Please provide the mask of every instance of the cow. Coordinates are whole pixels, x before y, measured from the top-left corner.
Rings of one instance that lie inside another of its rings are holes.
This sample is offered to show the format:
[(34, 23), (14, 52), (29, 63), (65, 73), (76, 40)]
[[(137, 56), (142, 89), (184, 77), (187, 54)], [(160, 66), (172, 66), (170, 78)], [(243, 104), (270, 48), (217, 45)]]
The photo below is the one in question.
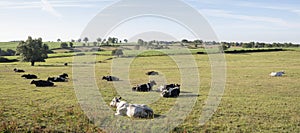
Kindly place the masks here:
[(64, 63), (64, 66), (68, 66), (68, 63)]
[(68, 78), (68, 74), (66, 73), (64, 73), (58, 76), (61, 78), (65, 78), (64, 79)]
[(68, 80), (64, 78), (60, 77), (48, 77), (47, 81), (56, 82), (67, 82)]
[(138, 85), (132, 88), (132, 91), (147, 92), (151, 91), (153, 86), (156, 85), (156, 82), (152, 80), (153, 81), (151, 81), (148, 83), (140, 85)]
[(155, 71), (150, 71), (145, 74), (147, 75), (159, 75), (159, 73)]
[(51, 81), (37, 80), (38, 81), (32, 80), (31, 84), (35, 84), (37, 88), (38, 87), (49, 87), (54, 86), (54, 83), (50, 82)]
[(169, 90), (170, 88), (179, 87), (180, 89), (180, 84), (169, 84), (167, 85), (163, 85), (157, 88), (157, 91), (161, 92), (165, 90)]
[(27, 74), (23, 74), (25, 75), (20, 76), (25, 78), (28, 79), (35, 79), (39, 78), (35, 75)]
[(286, 73), (284, 71), (280, 71), (278, 72), (272, 72), (271, 71), (270, 76), (275, 77), (279, 77), (284, 76), (282, 75)]
[(133, 118), (153, 118), (154, 115), (153, 110), (146, 105), (144, 104), (130, 104), (125, 101), (121, 101), (121, 96), (120, 98), (114, 97), (116, 98), (113, 98), (110, 104), (111, 107), (113, 107), (117, 108), (116, 111), (115, 115), (127, 116)]
[(14, 68), (13, 70), (16, 72), (22, 73), (26, 71), (20, 69)]
[(163, 90), (161, 94), (162, 97), (167, 97), (165, 98), (172, 97), (178, 97), (180, 93), (180, 87), (173, 87), (175, 88), (170, 88), (167, 90)]
[(112, 76), (104, 76), (103, 75), (102, 80), (113, 81), (119, 81), (119, 78)]

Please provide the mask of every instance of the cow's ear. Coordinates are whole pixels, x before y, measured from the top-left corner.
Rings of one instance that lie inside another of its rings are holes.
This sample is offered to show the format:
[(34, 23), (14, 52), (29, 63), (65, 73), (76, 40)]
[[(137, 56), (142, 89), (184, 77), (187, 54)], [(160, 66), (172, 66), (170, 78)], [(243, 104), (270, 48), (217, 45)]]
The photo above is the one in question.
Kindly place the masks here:
[(122, 99), (122, 97), (119, 97), (119, 99)]

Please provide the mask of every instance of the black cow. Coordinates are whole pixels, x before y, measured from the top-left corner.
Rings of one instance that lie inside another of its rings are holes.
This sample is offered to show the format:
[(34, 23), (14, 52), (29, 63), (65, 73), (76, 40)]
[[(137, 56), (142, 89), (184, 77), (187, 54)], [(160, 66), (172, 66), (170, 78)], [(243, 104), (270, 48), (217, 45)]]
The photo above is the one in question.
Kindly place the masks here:
[(159, 73), (155, 71), (150, 71), (145, 74), (147, 75), (159, 75)]
[(14, 68), (13, 70), (16, 72), (25, 72), (25, 71), (20, 69)]
[(48, 77), (47, 81), (56, 82), (67, 82), (68, 80), (64, 78), (60, 77)]
[(68, 78), (68, 74), (64, 73), (58, 76), (61, 78), (65, 78), (64, 79)]
[(119, 78), (112, 76), (104, 76), (103, 75), (102, 80), (113, 81), (119, 81)]
[(25, 74), (20, 77), (23, 77), (27, 79), (37, 79), (37, 77), (38, 76), (29, 74)]
[(68, 63), (64, 63), (64, 66), (68, 66)]
[(138, 85), (137, 86), (132, 88), (132, 91), (147, 92), (151, 91), (153, 86), (157, 84), (156, 83), (155, 81), (150, 81), (150, 82), (146, 84)]
[(47, 87), (54, 86), (54, 83), (50, 82), (51, 81), (37, 80), (38, 81), (33, 80), (31, 83), (31, 84), (35, 84), (37, 88), (38, 87)]
[(168, 97), (166, 98), (171, 97), (178, 97), (180, 93), (180, 87), (173, 87), (175, 88), (171, 88), (167, 90), (163, 90), (161, 94), (162, 97)]

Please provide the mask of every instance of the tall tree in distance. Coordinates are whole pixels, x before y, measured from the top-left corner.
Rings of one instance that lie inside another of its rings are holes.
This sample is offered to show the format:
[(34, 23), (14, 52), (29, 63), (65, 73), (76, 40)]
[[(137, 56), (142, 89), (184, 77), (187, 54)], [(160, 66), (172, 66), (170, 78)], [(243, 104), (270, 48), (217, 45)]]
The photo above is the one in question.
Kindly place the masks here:
[(99, 46), (102, 40), (100, 37), (95, 40), (98, 42)]
[(82, 40), (86, 43), (89, 41), (88, 37), (86, 37)]
[(48, 45), (47, 44), (43, 44), (42, 39), (43, 38), (33, 39), (30, 35), (27, 40), (25, 42), (23, 41), (19, 42), (19, 45), (17, 47), (17, 51), (20, 55), (22, 57), (22, 61), (29, 62), (31, 62), (31, 66), (34, 66), (35, 62), (44, 62), (47, 57), (48, 59), (47, 53), (49, 49)]

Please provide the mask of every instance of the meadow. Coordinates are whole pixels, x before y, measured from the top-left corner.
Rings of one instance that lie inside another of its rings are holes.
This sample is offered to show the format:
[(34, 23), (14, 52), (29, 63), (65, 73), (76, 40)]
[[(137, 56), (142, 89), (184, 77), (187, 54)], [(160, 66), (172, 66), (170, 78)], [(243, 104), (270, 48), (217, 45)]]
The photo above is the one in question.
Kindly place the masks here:
[[(200, 90), (197, 96), (197, 100), (192, 110), (183, 122), (170, 132), (300, 132), (300, 81), (300, 50), (289, 51), (258, 53), (234, 54), (226, 54), (226, 88), (218, 109), (209, 121), (203, 126), (199, 126), (199, 119), (211, 86), (211, 70), (208, 56), (204, 54), (193, 54), (197, 64), (200, 78)], [(19, 132), (34, 131), (39, 132), (43, 131), (48, 132), (103, 132), (92, 120), (89, 120), (80, 107), (74, 90), (72, 70), (73, 55), (68, 54), (56, 54), (50, 55), (46, 62), (39, 62), (33, 67), (28, 63), (24, 62), (4, 63), (0, 63), (0, 132)], [(134, 58), (130, 65), (129, 76), (131, 86), (127, 86), (123, 87), (130, 92), (132, 86), (137, 84), (146, 83), (150, 78), (144, 73), (151, 70), (159, 71), (166, 79), (170, 83), (181, 83), (180, 74), (176, 63), (171, 57), (160, 54), (154, 57), (153, 53), (145, 53), (147, 55)], [(116, 91), (113, 84), (101, 80), (101, 76), (111, 74), (111, 67), (114, 60), (105, 60), (112, 57), (100, 52), (96, 54), (95, 69), (95, 79), (100, 92), (104, 100), (108, 105), (112, 98), (116, 96), (120, 96)], [(56, 87), (52, 87), (38, 88), (30, 84), (30, 80), (22, 79), (20, 73), (14, 73), (12, 68), (18, 68), (23, 69), (28, 73), (36, 74), (41, 79), (61, 74), (65, 72), (69, 74), (69, 82), (63, 83), (56, 83)], [(157, 115), (163, 114), (171, 108), (176, 100), (172, 98), (166, 99), (161, 98), (155, 102), (148, 104)], [(270, 77), (269, 73), (273, 71), (279, 71), (284, 69), (286, 73), (283, 77)], [(147, 97), (143, 95), (160, 95), (156, 92), (152, 92), (148, 94), (141, 94), (141, 98)], [(131, 55), (131, 51), (125, 52), (125, 55)], [(184, 87), (180, 89), (183, 91), (189, 89)], [(62, 65), (66, 62), (70, 64), (67, 66)], [(177, 56), (187, 56), (185, 55), (174, 55)]]

